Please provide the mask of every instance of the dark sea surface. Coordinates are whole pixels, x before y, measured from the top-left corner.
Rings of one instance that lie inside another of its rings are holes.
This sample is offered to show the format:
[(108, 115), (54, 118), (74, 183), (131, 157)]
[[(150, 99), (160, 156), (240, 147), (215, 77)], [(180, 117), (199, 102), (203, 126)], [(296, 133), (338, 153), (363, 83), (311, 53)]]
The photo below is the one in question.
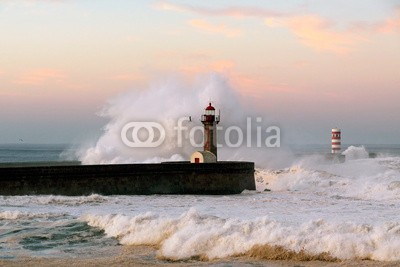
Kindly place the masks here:
[(41, 162), (56, 161), (60, 161), (64, 160), (62, 157), (62, 153), (70, 149), (70, 145), (64, 144), (8, 144), (2, 144), (0, 147), (0, 163), (23, 162)]

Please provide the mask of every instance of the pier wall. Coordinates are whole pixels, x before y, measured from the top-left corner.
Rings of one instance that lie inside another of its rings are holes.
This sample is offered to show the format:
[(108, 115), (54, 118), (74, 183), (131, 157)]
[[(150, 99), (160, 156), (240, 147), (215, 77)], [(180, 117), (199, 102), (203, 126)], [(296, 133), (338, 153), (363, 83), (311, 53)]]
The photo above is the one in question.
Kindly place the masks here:
[(245, 190), (255, 190), (254, 163), (250, 162), (225, 162), (194, 164), (184, 162), (180, 163), (140, 164), (102, 165), (45, 166), (26, 167), (0, 167), (0, 195), (31, 195), (46, 194), (74, 196), (95, 194), (110, 195), (135, 195), (164, 194), (237, 194)]

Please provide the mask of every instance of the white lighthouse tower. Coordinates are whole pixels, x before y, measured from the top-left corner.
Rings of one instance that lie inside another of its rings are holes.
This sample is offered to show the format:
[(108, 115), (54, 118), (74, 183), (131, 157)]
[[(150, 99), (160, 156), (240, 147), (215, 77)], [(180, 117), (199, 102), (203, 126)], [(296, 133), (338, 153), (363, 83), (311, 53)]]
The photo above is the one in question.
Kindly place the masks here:
[(210, 102), (209, 105), (205, 108), (205, 112), (201, 117), (201, 121), (204, 126), (204, 151), (198, 151), (192, 154), (191, 159), (191, 163), (208, 163), (217, 161), (217, 128), (216, 130), (217, 125), (220, 121), (220, 114), (216, 115), (215, 109)]
[(340, 154), (341, 152), (341, 130), (337, 128), (333, 128), (332, 131), (332, 148), (331, 153), (334, 154)]

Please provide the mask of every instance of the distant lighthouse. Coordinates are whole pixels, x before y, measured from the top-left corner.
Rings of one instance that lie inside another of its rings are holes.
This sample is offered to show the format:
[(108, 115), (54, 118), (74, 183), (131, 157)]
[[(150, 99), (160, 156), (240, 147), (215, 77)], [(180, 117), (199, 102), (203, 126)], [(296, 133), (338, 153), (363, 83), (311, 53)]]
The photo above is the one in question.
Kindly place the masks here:
[(341, 130), (337, 128), (333, 128), (332, 131), (332, 148), (331, 153), (334, 154), (340, 154), (341, 150)]
[(204, 126), (204, 151), (207, 151), (212, 152), (217, 158), (217, 145), (216, 126), (219, 122), (220, 120), (220, 116), (215, 114), (215, 109), (212, 105), (211, 103), (208, 104), (210, 105), (205, 108), (205, 113), (202, 115), (201, 120)]

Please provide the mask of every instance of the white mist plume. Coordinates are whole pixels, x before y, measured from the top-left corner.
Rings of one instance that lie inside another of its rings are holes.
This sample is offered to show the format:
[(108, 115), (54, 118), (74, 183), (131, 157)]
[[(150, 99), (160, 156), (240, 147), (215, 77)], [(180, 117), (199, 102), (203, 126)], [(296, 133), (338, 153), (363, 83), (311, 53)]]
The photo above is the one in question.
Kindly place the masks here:
[(363, 159), (369, 158), (369, 154), (365, 147), (363, 146), (358, 147), (354, 146), (350, 146), (343, 152), (341, 153), (346, 156), (346, 160), (350, 160)]
[[(104, 129), (104, 133), (94, 146), (79, 150), (78, 155), (79, 160), (84, 164), (128, 163), (137, 162), (153, 162), (183, 160), (188, 160), (191, 153), (203, 149), (191, 146), (187, 138), (182, 147), (177, 147), (177, 133), (174, 128), (177, 124), (178, 119), (191, 116), (193, 122), (185, 121), (183, 125), (188, 127), (201, 126), (200, 117), (210, 100), (216, 108), (221, 110), (221, 121), (219, 125), (223, 127), (234, 125), (246, 130), (246, 118), (250, 116), (255, 120), (255, 116), (262, 116), (264, 121), (260, 122), (265, 130), (267, 122), (261, 112), (256, 113), (253, 108), (244, 106), (242, 101), (243, 97), (233, 90), (224, 78), (215, 74), (200, 77), (193, 86), (187, 87), (175, 79), (170, 79), (161, 84), (154, 85), (145, 90), (132, 90), (121, 95), (109, 102), (100, 115), (110, 120)], [(164, 126), (166, 133), (166, 138), (161, 146), (153, 148), (129, 148), (121, 140), (121, 130), (123, 126), (132, 121), (147, 122), (157, 122)], [(261, 163), (275, 164), (280, 162), (276, 149), (259, 148), (255, 149), (247, 149), (243, 146), (235, 149), (219, 148), (219, 158), (223, 160), (257, 160)], [(188, 137), (188, 130), (185, 137)], [(217, 139), (221, 140), (222, 136)]]

